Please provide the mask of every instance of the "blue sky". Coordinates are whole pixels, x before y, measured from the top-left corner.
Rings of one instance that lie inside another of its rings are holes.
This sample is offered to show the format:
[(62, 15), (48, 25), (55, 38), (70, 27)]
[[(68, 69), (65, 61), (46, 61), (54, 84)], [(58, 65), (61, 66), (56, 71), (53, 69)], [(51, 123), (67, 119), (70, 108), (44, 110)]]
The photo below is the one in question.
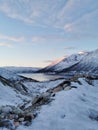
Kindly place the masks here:
[(61, 57), (82, 51), (90, 51), (98, 48), (98, 0), (0, 0), (0, 66), (22, 66), (43, 67), (49, 64), (53, 61)]

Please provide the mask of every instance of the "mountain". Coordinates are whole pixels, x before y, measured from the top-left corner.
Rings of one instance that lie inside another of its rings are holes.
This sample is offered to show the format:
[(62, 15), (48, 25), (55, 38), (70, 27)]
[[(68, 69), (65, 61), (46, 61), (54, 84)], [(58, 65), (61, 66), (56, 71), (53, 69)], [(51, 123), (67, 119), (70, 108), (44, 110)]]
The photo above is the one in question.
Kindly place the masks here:
[(72, 71), (77, 72), (81, 72), (94, 73), (98, 74), (98, 48), (97, 50), (89, 52), (75, 65), (72, 66), (66, 69), (66, 68), (61, 71), (62, 72), (71, 72)]
[(1, 67), (0, 70), (0, 76), (1, 76), (9, 80), (14, 81), (20, 80), (23, 79), (21, 76), (15, 75), (17, 74), (13, 72)]
[(77, 54), (73, 54), (69, 56), (64, 58), (60, 61), (56, 63), (57, 62), (52, 62), (54, 63), (40, 70), (40, 72), (45, 72), (52, 73), (50, 72), (54, 73), (52, 72), (57, 73), (64, 73), (69, 74), (84, 73), (82, 74), (87, 73), (85, 74), (89, 73), (98, 74), (98, 49), (95, 50), (90, 52), (82, 52)]
[(37, 71), (41, 68), (33, 67), (19, 67), (11, 66), (8, 66), (4, 67), (0, 67), (2, 68), (15, 73), (32, 73)]
[(80, 62), (80, 60), (88, 53), (86, 52), (80, 52), (82, 53), (74, 54), (73, 54), (69, 56), (62, 59), (61, 57), (61, 61), (60, 59), (58, 63), (58, 60), (54, 62), (50, 65), (40, 70), (40, 72), (59, 72), (72, 66)]

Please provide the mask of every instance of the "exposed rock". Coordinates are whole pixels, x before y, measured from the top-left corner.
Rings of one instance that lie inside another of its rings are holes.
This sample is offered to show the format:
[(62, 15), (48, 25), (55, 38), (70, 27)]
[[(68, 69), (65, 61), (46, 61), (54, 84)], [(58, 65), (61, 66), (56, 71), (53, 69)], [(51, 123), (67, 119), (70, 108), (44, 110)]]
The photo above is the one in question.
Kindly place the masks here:
[(64, 82), (60, 84), (54, 88), (47, 90), (48, 93), (56, 93), (65, 89), (66, 87), (71, 85), (71, 82), (69, 81), (64, 81)]
[(14, 122), (14, 124), (15, 128), (19, 127), (20, 123), (17, 121), (18, 122)]
[(32, 120), (32, 115), (29, 114), (24, 116), (24, 121), (28, 121), (31, 122)]
[(19, 122), (23, 122), (24, 120), (24, 118), (22, 117), (18, 119)]
[(36, 96), (32, 102), (32, 105), (38, 104), (42, 105), (40, 104), (44, 104), (49, 101), (51, 94), (47, 92), (44, 92), (46, 93), (42, 93), (40, 96)]
[(0, 122), (0, 127), (4, 127), (10, 129), (10, 130), (14, 130), (14, 127), (11, 121), (9, 120), (5, 120), (5, 119), (1, 121)]

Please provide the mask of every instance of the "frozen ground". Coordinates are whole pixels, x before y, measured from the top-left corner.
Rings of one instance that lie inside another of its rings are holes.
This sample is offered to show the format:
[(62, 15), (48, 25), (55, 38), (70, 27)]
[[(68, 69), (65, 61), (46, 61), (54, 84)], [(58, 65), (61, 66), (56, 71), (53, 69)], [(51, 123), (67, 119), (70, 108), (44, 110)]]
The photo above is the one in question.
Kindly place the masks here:
[[(56, 92), (56, 96), (52, 97), (55, 99), (52, 102), (47, 105), (43, 105), (39, 111), (38, 116), (33, 120), (31, 125), (27, 127), (21, 125), (16, 129), (19, 130), (98, 130), (98, 80), (95, 80), (87, 82), (85, 79), (86, 78), (81, 78), (80, 77), (79, 82), (72, 82), (71, 85), (77, 87), (66, 91), (64, 90), (57, 93)], [(27, 87), (28, 87), (28, 92), (31, 93), (32, 93), (32, 97), (26, 96), (28, 95), (22, 95), (20, 92), (13, 88), (7, 85), (4, 85), (4, 82), (3, 84), (1, 79), (0, 83), (0, 106), (4, 105), (12, 105), (16, 106), (21, 104), (25, 102), (23, 101), (30, 101), (33, 96), (37, 96), (36, 95), (47, 91), (47, 90), (57, 86), (58, 85), (63, 82), (64, 82), (64, 78), (59, 80), (43, 82), (35, 82), (25, 81), (21, 82)], [(2, 76), (6, 74), (5, 71), (2, 71)], [(5, 128), (3, 128), (3, 130), (8, 130)], [(2, 128), (0, 128), (0, 130), (2, 130)]]
[[(47, 105), (44, 105), (40, 111), (40, 112), (37, 118), (36, 118), (32, 121), (32, 125), (28, 127), (20, 126), (19, 126), (17, 130), (98, 130), (98, 121), (95, 119), (98, 115), (98, 81), (94, 81), (93, 84), (95, 86), (90, 85), (83, 79), (79, 79), (79, 81), (83, 84), (81, 85), (77, 84), (79, 83), (74, 83), (74, 82), (71, 84), (77, 87), (67, 91), (62, 91), (56, 94), (55, 100), (51, 103)], [(2, 129), (5, 130), (7, 129)]]
[[(55, 100), (51, 103), (47, 105), (44, 105), (40, 111), (38, 117), (33, 120), (32, 125), (28, 127), (21, 126), (16, 130), (98, 130), (98, 121), (94, 119), (98, 116), (98, 81), (96, 81), (94, 82), (94, 86), (90, 85), (83, 79), (79, 79), (79, 80), (82, 84), (81, 86), (80, 84), (72, 82), (74, 83), (71, 84), (78, 87), (67, 91), (62, 91), (56, 94), (56, 97), (54, 97)], [(93, 118), (90, 118), (91, 117)]]

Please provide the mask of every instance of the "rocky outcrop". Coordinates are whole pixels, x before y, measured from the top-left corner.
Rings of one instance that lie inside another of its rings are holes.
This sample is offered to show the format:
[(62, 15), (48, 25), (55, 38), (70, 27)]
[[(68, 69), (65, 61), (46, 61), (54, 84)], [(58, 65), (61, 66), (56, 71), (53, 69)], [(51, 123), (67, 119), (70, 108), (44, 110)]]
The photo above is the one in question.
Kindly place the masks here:
[(24, 111), (17, 107), (13, 106), (7, 106), (9, 105), (0, 107), (0, 127), (3, 127), (1, 128), (5, 127), (11, 130), (15, 130), (18, 126), (22, 124), (27, 125), (27, 126), (31, 124), (32, 120), (36, 117), (36, 114), (33, 114), (33, 111), (32, 113), (28, 112), (27, 114), (27, 111)]
[(54, 93), (64, 90), (66, 87), (71, 85), (71, 82), (69, 81), (64, 81), (64, 82), (55, 87), (51, 89), (47, 90), (47, 92), (52, 93)]

